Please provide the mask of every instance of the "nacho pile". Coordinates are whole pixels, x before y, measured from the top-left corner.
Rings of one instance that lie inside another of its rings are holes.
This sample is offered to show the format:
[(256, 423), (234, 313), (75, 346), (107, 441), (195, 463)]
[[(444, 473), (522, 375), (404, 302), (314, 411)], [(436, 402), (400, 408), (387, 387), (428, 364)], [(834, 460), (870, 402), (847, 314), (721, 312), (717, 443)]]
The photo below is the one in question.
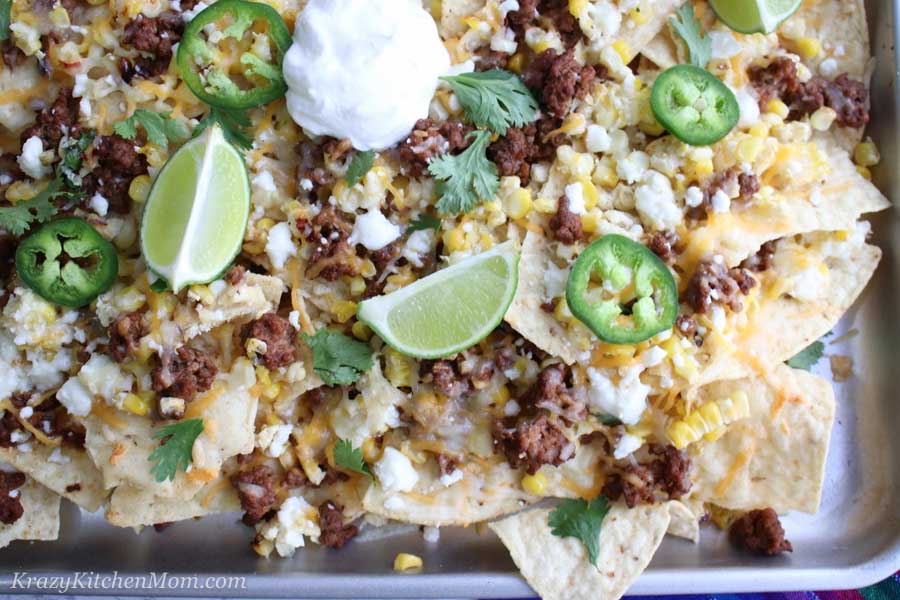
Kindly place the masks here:
[[(500, 69), (523, 81), (538, 108), (532, 120), (491, 135), (484, 152), (498, 181), (494, 192), (455, 214), (437, 208), (448, 187), (429, 168), (442, 157), (460, 157), (480, 134), (452, 86), (439, 83), (427, 115), (402, 142), (369, 155), (365, 171), (350, 141), (308, 134), (293, 121), (282, 98), (220, 120), (234, 144), (240, 137), (251, 186), (251, 214), (239, 255), (219, 279), (173, 293), (145, 264), (139, 242), (143, 205), (162, 166), (211, 112), (183, 81), (174, 57), (185, 26), (207, 6), (192, 0), (131, 1), (13, 0), (0, 77), (0, 355), (0, 541), (56, 539), (60, 498), (105, 515), (111, 525), (136, 528), (228, 512), (256, 531), (252, 551), (275, 560), (321, 545), (340, 549), (360, 532), (397, 521), (434, 528), (488, 522), (530, 585), (544, 598), (619, 598), (647, 566), (667, 533), (696, 542), (708, 516), (747, 549), (770, 555), (790, 548), (775, 513), (818, 510), (835, 404), (830, 382), (804, 370), (822, 353), (817, 345), (863, 292), (881, 257), (865, 217), (890, 205), (870, 180), (878, 149), (865, 136), (871, 63), (863, 2), (806, 2), (773, 33), (741, 34), (728, 29), (704, 1), (596, 0), (425, 0), (456, 74)], [(503, 321), (482, 341), (453, 356), (427, 360), (401, 354), (355, 317), (361, 301), (387, 295), (510, 240), (519, 253), (518, 286)], [(616, 234), (652, 252), (676, 286), (677, 318), (660, 331), (633, 343), (605, 342), (573, 312), (566, 295), (573, 264), (591, 243)], [(119, 270), (112, 287), (80, 309), (57, 304), (36, 293), (15, 268), (16, 250), (42, 210), (83, 219), (115, 247)], [(694, 59), (673, 18), (687, 9), (710, 46), (707, 70), (731, 89), (740, 111), (735, 127), (711, 146), (691, 146), (668, 132), (654, 115), (650, 93), (661, 72)], [(267, 0), (291, 29), (306, 3), (301, 0)], [(368, 224), (376, 212), (394, 235), (379, 247)], [(75, 166), (61, 172), (77, 139), (87, 139)], [(64, 175), (69, 191), (45, 198)]]

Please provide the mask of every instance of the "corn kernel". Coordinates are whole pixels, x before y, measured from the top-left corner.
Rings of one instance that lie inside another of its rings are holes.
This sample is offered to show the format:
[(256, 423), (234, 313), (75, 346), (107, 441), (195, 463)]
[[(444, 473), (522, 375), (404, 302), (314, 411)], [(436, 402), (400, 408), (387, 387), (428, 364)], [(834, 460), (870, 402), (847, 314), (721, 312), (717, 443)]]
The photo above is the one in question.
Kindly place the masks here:
[(361, 449), (364, 459), (368, 462), (374, 462), (378, 460), (379, 456), (379, 449), (373, 438), (366, 438), (362, 444)]
[(833, 108), (823, 106), (815, 111), (810, 117), (809, 121), (812, 128), (818, 131), (826, 131), (831, 127), (837, 116), (836, 112)]
[(445, 231), (443, 235), (443, 241), (445, 247), (450, 253), (465, 250), (468, 246), (465, 234), (461, 227), (458, 227)]
[(856, 169), (860, 175), (861, 175), (866, 179), (871, 181), (872, 175), (870, 169), (864, 166), (857, 166)]
[(6, 199), (12, 203), (14, 203), (32, 198), (37, 195), (40, 191), (32, 182), (22, 180), (11, 182), (6, 191)]
[(520, 188), (513, 191), (503, 199), (503, 210), (510, 219), (520, 219), (525, 217), (532, 210), (533, 203), (530, 189)]
[(585, 207), (587, 210), (591, 210), (596, 207), (599, 200), (599, 193), (589, 176), (580, 176), (578, 179), (581, 184)]
[(345, 323), (356, 314), (358, 303), (347, 300), (336, 300), (331, 307), (331, 311), (335, 318), (340, 323)]
[(395, 571), (404, 571), (418, 569), (423, 566), (423, 562), (421, 558), (415, 555), (406, 553), (399, 553), (395, 558), (393, 567)]
[(557, 205), (556, 201), (549, 198), (539, 197), (534, 201), (534, 208), (539, 212), (547, 214), (551, 214), (555, 213), (557, 209)]
[(764, 138), (753, 136), (745, 137), (738, 142), (735, 150), (736, 156), (739, 162), (754, 163), (762, 151), (764, 150), (765, 144)]
[(667, 428), (667, 433), (675, 448), (682, 449), (699, 439), (697, 433), (682, 421), (676, 421)]
[(643, 25), (647, 23), (650, 17), (639, 7), (629, 10), (628, 16), (638, 25)]
[(593, 180), (605, 188), (610, 189), (615, 187), (618, 182), (618, 176), (615, 162), (607, 156), (600, 160), (600, 161), (593, 174)]
[(587, 213), (580, 216), (583, 231), (589, 233), (593, 233), (597, 231), (599, 224), (600, 220), (600, 216), (595, 213)]
[(369, 341), (372, 336), (372, 332), (367, 325), (360, 321), (358, 321), (353, 324), (351, 328), (351, 332), (353, 336), (362, 341)]
[(71, 24), (67, 10), (61, 5), (57, 4), (55, 8), (49, 12), (49, 19), (52, 24), (57, 27), (67, 27)]
[(266, 385), (261, 388), (262, 396), (269, 400), (274, 400), (280, 394), (281, 388), (280, 384), (272, 383), (273, 384)]
[(782, 100), (775, 98), (766, 103), (766, 111), (776, 115), (783, 120), (787, 118), (790, 111), (786, 104)]
[(571, 15), (577, 18), (585, 9), (588, 4), (588, 0), (569, 0), (568, 8)]
[(755, 137), (763, 138), (768, 137), (769, 133), (769, 126), (765, 123), (759, 122), (750, 127), (749, 134)]
[(129, 198), (138, 203), (144, 203), (148, 197), (151, 185), (151, 179), (149, 175), (141, 175), (134, 178), (130, 183), (128, 191)]
[(524, 67), (524, 56), (522, 52), (518, 52), (509, 59), (507, 65), (507, 69), (515, 73), (521, 73)]
[(853, 159), (856, 164), (864, 167), (868, 167), (876, 165), (880, 162), (880, 154), (876, 146), (871, 140), (867, 140), (856, 145), (853, 152)]
[(267, 231), (275, 225), (275, 221), (271, 218), (266, 217), (256, 221), (254, 227), (259, 231)]
[(538, 472), (533, 475), (527, 475), (522, 478), (521, 483), (522, 488), (527, 492), (534, 495), (539, 496), (543, 495), (545, 493), (547, 485), (547, 478), (542, 472)]
[(396, 351), (392, 348), (388, 348), (384, 353), (385, 363), (385, 375), (389, 382), (395, 387), (412, 387), (414, 382), (413, 379), (413, 369), (410, 363), (410, 359)]
[(628, 64), (633, 58), (631, 49), (629, 45), (626, 41), (622, 40), (618, 40), (612, 44), (613, 48), (620, 57), (624, 64)]
[(798, 52), (803, 58), (810, 59), (815, 57), (821, 52), (822, 46), (818, 39), (807, 37), (806, 38), (802, 38), (796, 41), (796, 48)]
[(259, 364), (255, 369), (257, 381), (263, 385), (267, 385), (271, 384), (270, 371), (265, 367)]
[(123, 406), (126, 411), (139, 416), (146, 416), (150, 411), (150, 402), (133, 393), (128, 393), (123, 402)]
[(497, 407), (504, 406), (510, 397), (510, 392), (507, 386), (503, 385), (494, 393), (491, 399), (492, 403)]

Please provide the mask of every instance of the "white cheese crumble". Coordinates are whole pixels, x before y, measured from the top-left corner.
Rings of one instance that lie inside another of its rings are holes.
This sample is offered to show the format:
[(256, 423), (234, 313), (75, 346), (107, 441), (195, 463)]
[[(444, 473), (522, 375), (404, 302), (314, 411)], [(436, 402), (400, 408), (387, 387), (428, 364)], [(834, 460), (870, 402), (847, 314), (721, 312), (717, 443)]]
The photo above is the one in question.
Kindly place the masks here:
[(444, 487), (448, 487), (458, 482), (463, 479), (464, 473), (459, 469), (453, 469), (455, 470), (448, 474), (442, 474), (440, 478), (440, 482)]
[(586, 213), (583, 185), (579, 182), (577, 182), (566, 186), (564, 191), (568, 204), (569, 210), (573, 213), (581, 215)]
[(620, 371), (621, 379), (616, 386), (605, 374), (593, 368), (587, 370), (588, 377), (591, 385), (588, 392), (589, 403), (592, 411), (612, 415), (627, 425), (633, 425), (638, 422), (646, 407), (646, 401), (651, 388), (641, 382), (639, 377), (644, 368), (641, 364)]
[(349, 240), (349, 244), (360, 244), (373, 251), (381, 249), (400, 237), (400, 228), (391, 222), (378, 210), (371, 210), (357, 217)]
[(69, 413), (75, 416), (86, 416), (91, 413), (92, 402), (93, 398), (89, 390), (76, 378), (69, 378), (57, 392), (56, 396), (58, 401), (66, 408)]
[(615, 447), (613, 455), (615, 459), (621, 459), (632, 454), (635, 451), (643, 445), (643, 440), (640, 438), (631, 434), (625, 433), (619, 440)]
[(431, 253), (434, 242), (434, 232), (430, 229), (425, 230), (418, 230), (410, 234), (405, 245), (402, 252), (402, 256), (415, 267), (419, 267), (423, 266), (422, 257)]
[(665, 175), (652, 170), (647, 173), (644, 183), (635, 189), (635, 207), (645, 225), (649, 225), (654, 230), (672, 229), (682, 220), (682, 213), (675, 201), (674, 193), (669, 180)]
[(596, 153), (606, 152), (610, 149), (612, 141), (610, 136), (606, 128), (595, 124), (587, 126), (586, 139), (586, 147), (589, 152)]
[(685, 192), (684, 202), (687, 207), (696, 207), (701, 205), (703, 201), (703, 192), (698, 186), (689, 186)]
[(398, 450), (392, 447), (386, 447), (382, 457), (373, 467), (374, 472), (385, 492), (408, 492), (412, 490), (417, 482), (419, 477), (408, 457)]
[(273, 542), (277, 553), (282, 557), (289, 557), (293, 555), (296, 549), (305, 545), (304, 536), (308, 537), (317, 541), (321, 532), (319, 526), (311, 519), (315, 511), (303, 497), (291, 496), (284, 501), (278, 511), (276, 518), (272, 521), (261, 525), (259, 532), (263, 539)]
[(273, 266), (277, 270), (282, 270), (288, 258), (297, 255), (297, 248), (293, 241), (289, 224), (285, 222), (274, 225), (269, 231), (265, 250)]
[(27, 139), (24, 143), (20, 154), (17, 161), (23, 172), (30, 177), (37, 180), (41, 179), (50, 174), (51, 170), (49, 166), (42, 164), (41, 156), (44, 151), (42, 139), (36, 135)]
[(717, 30), (713, 30), (708, 33), (711, 44), (711, 59), (727, 60), (741, 52), (742, 48), (741, 44), (736, 40), (730, 31)]
[(270, 425), (263, 428), (256, 436), (256, 446), (264, 450), (266, 455), (275, 458), (279, 457), (286, 451), (290, 436), (294, 427), (289, 424), (281, 424), (279, 425)]
[(650, 159), (648, 155), (640, 150), (633, 151), (617, 163), (617, 175), (628, 183), (631, 184), (641, 180), (649, 167)]
[(717, 190), (710, 200), (712, 210), (716, 213), (724, 213), (730, 210), (731, 201), (727, 193), (721, 190)]
[(267, 193), (275, 193), (277, 190), (273, 176), (271, 172), (267, 170), (263, 170), (254, 175), (251, 181), (253, 186)]
[(97, 192), (90, 198), (89, 205), (90, 209), (100, 216), (103, 217), (107, 216), (109, 204), (107, 199), (103, 195)]

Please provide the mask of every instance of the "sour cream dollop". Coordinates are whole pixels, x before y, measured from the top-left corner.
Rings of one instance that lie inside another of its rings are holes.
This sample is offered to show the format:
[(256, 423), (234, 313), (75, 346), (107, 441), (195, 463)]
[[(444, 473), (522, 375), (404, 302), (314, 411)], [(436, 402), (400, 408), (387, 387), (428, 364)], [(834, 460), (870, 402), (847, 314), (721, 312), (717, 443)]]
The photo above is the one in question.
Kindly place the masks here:
[(310, 0), (296, 21), (293, 44), (288, 51), (283, 62), (284, 77), (288, 85), (287, 106), (292, 118), (309, 133), (347, 139), (359, 150), (384, 149), (404, 139), (412, 129), (416, 121), (427, 116), (429, 105), (437, 87), (439, 77), (448, 71), (450, 60), (433, 19), (416, 0)]

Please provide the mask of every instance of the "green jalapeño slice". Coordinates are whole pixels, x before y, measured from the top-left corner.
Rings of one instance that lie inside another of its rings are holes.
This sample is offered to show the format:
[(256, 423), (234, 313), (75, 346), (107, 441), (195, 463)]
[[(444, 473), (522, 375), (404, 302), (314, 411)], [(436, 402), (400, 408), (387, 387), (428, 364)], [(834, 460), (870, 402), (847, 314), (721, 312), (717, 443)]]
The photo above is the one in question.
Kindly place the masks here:
[(90, 225), (82, 219), (71, 217), (57, 220), (44, 225), (21, 242), (16, 251), (16, 269), (22, 280), (40, 296), (51, 302), (72, 308), (79, 308), (88, 304), (102, 293), (110, 289), (118, 275), (118, 258), (115, 248)]
[(567, 282), (566, 299), (572, 314), (581, 321), (600, 339), (611, 344), (632, 344), (644, 341), (665, 330), (672, 328), (677, 317), (678, 297), (676, 284), (670, 271), (664, 262), (645, 246), (620, 235), (611, 234), (595, 241), (580, 254), (574, 263)]
[(224, 109), (246, 109), (268, 103), (284, 95), (287, 89), (282, 73), (282, 60), (292, 41), (289, 29), (278, 13), (269, 5), (243, 0), (219, 0), (195, 16), (186, 27), (177, 52), (177, 63), (182, 78), (194, 94), (209, 105)]
[(651, 91), (651, 107), (656, 118), (672, 135), (691, 146), (704, 146), (712, 144), (724, 137), (739, 122), (740, 108), (732, 91), (722, 82), (708, 71), (692, 65), (679, 65), (664, 71), (656, 80)]

